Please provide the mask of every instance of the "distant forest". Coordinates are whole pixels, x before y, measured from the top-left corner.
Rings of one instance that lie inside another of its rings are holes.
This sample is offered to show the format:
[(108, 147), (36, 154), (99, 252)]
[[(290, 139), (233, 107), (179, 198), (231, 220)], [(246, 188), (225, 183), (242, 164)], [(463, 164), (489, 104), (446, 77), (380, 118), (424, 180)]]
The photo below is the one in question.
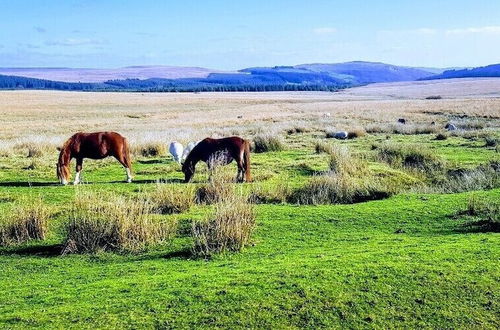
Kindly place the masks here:
[(152, 92), (226, 92), (297, 91), (334, 91), (351, 86), (333, 79), (326, 75), (297, 73), (292, 74), (272, 73), (254, 74), (238, 73), (236, 74), (212, 74), (205, 78), (193, 78), (171, 79), (152, 78), (143, 80), (137, 79), (111, 80), (101, 83), (63, 82), (15, 76), (0, 75), (0, 89), (38, 89), (80, 91), (129, 91)]

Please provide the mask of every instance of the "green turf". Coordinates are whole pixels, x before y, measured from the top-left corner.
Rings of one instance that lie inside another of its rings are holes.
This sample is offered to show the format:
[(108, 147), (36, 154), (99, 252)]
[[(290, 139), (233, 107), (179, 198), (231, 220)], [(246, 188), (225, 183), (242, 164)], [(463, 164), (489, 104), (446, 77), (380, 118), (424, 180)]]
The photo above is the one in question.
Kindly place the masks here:
[[(256, 206), (257, 226), (250, 245), (242, 253), (220, 255), (210, 260), (194, 259), (190, 252), (192, 242), (187, 231), (191, 219), (204, 217), (208, 206), (197, 206), (180, 216), (180, 231), (172, 242), (136, 255), (105, 253), (94, 255), (58, 255), (62, 239), (60, 228), (76, 190), (89, 188), (131, 195), (153, 186), (147, 183), (163, 178), (176, 183), (183, 177), (177, 166), (166, 157), (154, 159), (135, 159), (134, 166), (136, 184), (112, 183), (124, 179), (124, 171), (112, 161), (88, 162), (85, 166), (85, 187), (43, 185), (53, 183), (55, 155), (34, 160), (41, 163), (31, 171), (21, 168), (33, 161), (20, 156), (1, 159), (0, 184), (0, 212), (10, 212), (11, 200), (27, 195), (40, 196), (57, 210), (48, 240), (0, 249), (0, 328), (24, 328), (32, 326), (47, 328), (188, 328), (196, 327), (311, 328), (325, 327), (348, 328), (498, 328), (500, 324), (499, 287), (500, 271), (500, 237), (499, 233), (483, 232), (466, 225), (472, 220), (459, 214), (472, 194), (481, 199), (499, 200), (500, 189), (454, 194), (400, 194), (384, 200), (348, 205), (305, 206), (264, 204)], [(314, 172), (327, 170), (327, 156), (314, 154), (312, 136), (294, 135), (288, 138), (289, 151), (252, 155), (254, 176), (258, 184), (272, 185), (286, 177), (294, 186), (304, 183)], [(447, 160), (464, 167), (476, 166), (497, 157), (494, 149), (477, 146), (478, 142), (457, 138), (434, 142), (430, 135), (408, 137), (390, 136), (405, 143), (426, 143)], [(354, 150), (372, 154), (371, 144), (385, 139), (385, 134), (345, 142)], [(369, 164), (373, 171), (415, 180), (410, 174), (373, 161)], [(206, 179), (206, 173), (196, 173), (198, 183)]]

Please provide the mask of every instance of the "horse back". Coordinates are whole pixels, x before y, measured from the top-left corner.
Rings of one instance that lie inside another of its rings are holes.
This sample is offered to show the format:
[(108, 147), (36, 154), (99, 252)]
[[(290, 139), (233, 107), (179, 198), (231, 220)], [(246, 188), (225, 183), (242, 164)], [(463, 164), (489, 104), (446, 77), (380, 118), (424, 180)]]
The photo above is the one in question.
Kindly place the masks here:
[(73, 136), (73, 152), (75, 153), (75, 157), (85, 158), (100, 159), (110, 156), (118, 156), (121, 152), (125, 143), (125, 138), (116, 132), (97, 132), (93, 133), (78, 133)]

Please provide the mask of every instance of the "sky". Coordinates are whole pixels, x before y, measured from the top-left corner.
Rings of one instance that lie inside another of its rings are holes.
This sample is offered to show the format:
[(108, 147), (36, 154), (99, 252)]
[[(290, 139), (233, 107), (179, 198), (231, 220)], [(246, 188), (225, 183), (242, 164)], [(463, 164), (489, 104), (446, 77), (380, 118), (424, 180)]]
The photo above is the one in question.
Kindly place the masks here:
[(332, 63), (357, 60), (381, 62), (399, 65), (430, 67), (469, 67), (500, 63), (500, 1), (496, 0), (422, 0), (418, 1), (304, 0), (254, 0), (250, 1), (202, 0), (163, 1), (107, 0), (0, 0), (0, 67), (67, 67), (112, 68), (137, 65), (195, 66), (226, 70), (232, 70), (256, 66), (290, 65), (306, 63)]

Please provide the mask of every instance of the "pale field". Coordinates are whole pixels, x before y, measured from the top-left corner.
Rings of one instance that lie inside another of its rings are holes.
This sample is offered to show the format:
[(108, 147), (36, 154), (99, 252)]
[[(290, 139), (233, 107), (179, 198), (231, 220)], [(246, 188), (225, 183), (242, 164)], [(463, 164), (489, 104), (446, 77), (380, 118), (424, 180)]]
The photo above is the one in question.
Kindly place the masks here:
[[(280, 133), (291, 127), (307, 127), (316, 130), (333, 130), (361, 128), (367, 125), (393, 123), (399, 118), (405, 118), (413, 123), (428, 124), (434, 120), (439, 126), (451, 121), (467, 120), (481, 121), (487, 129), (498, 129), (500, 120), (500, 79), (464, 79), (464, 80), (379, 84), (345, 90), (337, 93), (317, 92), (220, 93), (100, 93), (45, 91), (0, 91), (0, 145), (5, 146), (23, 142), (41, 142), (57, 145), (76, 132), (113, 130), (122, 133), (133, 143), (141, 143), (151, 141), (169, 142), (175, 140), (185, 142), (210, 136), (217, 137), (231, 135), (239, 135), (250, 138), (257, 133), (275, 132)], [(424, 100), (428, 95), (443, 95), (442, 100)]]

